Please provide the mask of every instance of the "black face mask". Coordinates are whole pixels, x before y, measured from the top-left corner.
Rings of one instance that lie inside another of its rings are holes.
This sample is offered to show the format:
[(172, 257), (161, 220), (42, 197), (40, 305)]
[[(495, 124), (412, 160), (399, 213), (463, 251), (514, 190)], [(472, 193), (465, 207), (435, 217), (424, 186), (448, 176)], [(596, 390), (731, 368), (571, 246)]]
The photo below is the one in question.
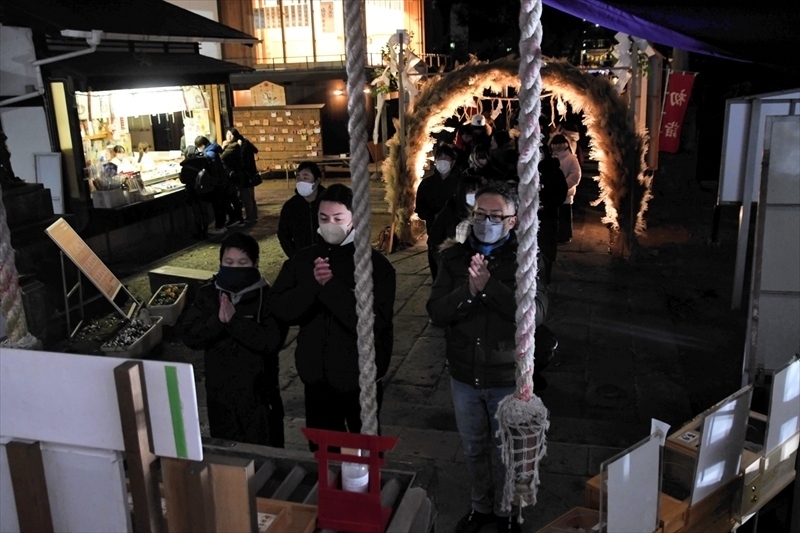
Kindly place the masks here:
[(254, 267), (233, 267), (220, 265), (216, 280), (216, 284), (223, 290), (236, 293), (252, 285), (262, 278), (258, 269)]

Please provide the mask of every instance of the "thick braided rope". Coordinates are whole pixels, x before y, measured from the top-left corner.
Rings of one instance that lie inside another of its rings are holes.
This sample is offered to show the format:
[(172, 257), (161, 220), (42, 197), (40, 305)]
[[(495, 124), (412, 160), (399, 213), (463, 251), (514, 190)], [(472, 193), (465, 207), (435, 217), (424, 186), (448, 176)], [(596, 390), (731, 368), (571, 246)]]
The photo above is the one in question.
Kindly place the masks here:
[[(540, 46), (542, 35), (540, 20), (542, 0), (522, 0), (520, 11), (520, 65), (519, 69), (520, 87), (520, 156), (518, 165), (520, 206), (518, 212), (518, 244), (515, 299), (516, 303), (517, 384), (515, 393), (504, 398), (498, 406), (496, 416), (499, 426), (497, 433), (501, 440), (501, 456), (506, 469), (501, 508), (507, 512), (515, 505), (522, 507), (536, 504), (539, 481), (538, 468), (539, 462), (546, 453), (546, 432), (549, 426), (547, 409), (533, 391), (536, 277), (538, 248), (537, 241), (539, 196), (538, 191), (539, 180), (538, 169), (541, 134), (539, 126), (542, 60)], [(518, 518), (520, 523), (524, 520), (520, 511)]]
[(6, 331), (8, 339), (10, 345), (16, 345), (29, 336), (28, 332), (15, 263), (14, 252), (10, 240), (10, 231), (7, 225), (7, 217), (4, 203), (1, 198), (2, 194), (2, 188), (0, 185), (0, 311), (6, 322)]
[(366, 84), (365, 66), (366, 62), (366, 40), (363, 32), (361, 0), (345, 0), (345, 19), (347, 59), (346, 63), (350, 144), (351, 164), (351, 175), (353, 190), (353, 213), (355, 237), (355, 268), (359, 365), (360, 375), (359, 379), (362, 429), (362, 434), (377, 435), (376, 368), (374, 338), (373, 284), (370, 237), (370, 207), (367, 138), (367, 121), (364, 88)]
[(522, 0), (520, 14), (520, 65), (519, 69), (520, 87), (519, 99), (520, 107), (520, 127), (518, 173), (520, 179), (519, 192), (520, 201), (517, 232), (519, 243), (517, 256), (516, 289), (515, 296), (517, 303), (516, 319), (517, 367), (516, 397), (527, 402), (531, 397), (533, 390), (535, 314), (536, 310), (537, 260), (538, 251), (537, 234), (538, 230), (539, 186), (538, 164), (540, 160), (539, 148), (541, 140), (539, 117), (541, 110), (540, 96), (542, 88), (541, 70), (542, 66), (541, 42), (542, 30), (540, 19), (542, 8), (541, 0)]

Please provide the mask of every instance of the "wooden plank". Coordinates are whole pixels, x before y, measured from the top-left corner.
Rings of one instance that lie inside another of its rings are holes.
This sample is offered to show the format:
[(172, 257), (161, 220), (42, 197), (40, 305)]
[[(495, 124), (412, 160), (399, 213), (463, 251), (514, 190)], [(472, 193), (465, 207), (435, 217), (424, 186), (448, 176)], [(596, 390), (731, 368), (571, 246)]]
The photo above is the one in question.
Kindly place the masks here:
[[(214, 531), (215, 518), (213, 496), (210, 477), (210, 470), (207, 463), (203, 462), (192, 462), (187, 473), (187, 498), (190, 503), (191, 512), (189, 516), (190, 522), (190, 528), (186, 531)], [(175, 529), (172, 531), (179, 531)]]
[(128, 474), (134, 509), (134, 522), (138, 533), (161, 531), (161, 505), (155, 468), (157, 459), (151, 449), (150, 438), (150, 427), (147, 403), (147, 396), (144, 383), (143, 366), (141, 361), (127, 361), (114, 369), (114, 376), (117, 392), (119, 410), (125, 447)]
[(170, 458), (164, 458), (160, 461), (163, 480), (163, 496), (166, 501), (166, 508), (167, 530), (176, 532), (193, 530), (190, 521), (190, 514), (194, 511), (189, 500), (189, 470), (192, 464), (190, 461)]
[(216, 531), (229, 533), (242, 532), (252, 532), (256, 530), (257, 524), (256, 498), (254, 488), (255, 473), (253, 460), (244, 458), (221, 456), (207, 457), (210, 472)]
[[(115, 367), (130, 360), (126, 359), (0, 348), (0, 435), (11, 438), (118, 451), (125, 450), (113, 372)], [(203, 456), (193, 368), (190, 364), (156, 361), (143, 361), (154, 449), (159, 457), (174, 457), (201, 461)], [(166, 374), (168, 370), (173, 374), (173, 388), (169, 388)], [(179, 439), (183, 445), (176, 446)]]
[(20, 530), (22, 532), (41, 532), (46, 533), (54, 531), (41, 450), (39, 442), (27, 443), (13, 441), (6, 444), (10, 473)]
[(90, 280), (107, 299), (112, 302), (123, 285), (116, 277), (64, 219), (61, 218), (44, 230), (48, 235), (71, 260)]

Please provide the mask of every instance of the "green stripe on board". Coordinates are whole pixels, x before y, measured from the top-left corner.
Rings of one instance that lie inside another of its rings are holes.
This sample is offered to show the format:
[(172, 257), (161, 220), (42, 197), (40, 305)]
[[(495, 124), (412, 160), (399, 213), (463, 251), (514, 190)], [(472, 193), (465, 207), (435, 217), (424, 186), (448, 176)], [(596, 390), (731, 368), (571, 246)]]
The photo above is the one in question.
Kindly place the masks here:
[(176, 452), (177, 457), (188, 458), (185, 432), (181, 406), (180, 394), (179, 390), (177, 368), (173, 366), (165, 366), (166, 381), (174, 436)]

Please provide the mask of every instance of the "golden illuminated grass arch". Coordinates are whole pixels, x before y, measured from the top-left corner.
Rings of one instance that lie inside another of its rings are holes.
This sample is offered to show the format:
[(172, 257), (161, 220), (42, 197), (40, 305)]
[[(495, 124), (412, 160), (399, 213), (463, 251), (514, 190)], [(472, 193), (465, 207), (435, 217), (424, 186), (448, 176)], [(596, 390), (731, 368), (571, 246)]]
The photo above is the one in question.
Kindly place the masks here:
[[(575, 112), (583, 112), (583, 120), (590, 138), (590, 157), (598, 162), (599, 174), (595, 179), (599, 182), (600, 194), (594, 205), (603, 202), (605, 207), (603, 222), (609, 225), (613, 236), (622, 230), (626, 233), (642, 234), (646, 228), (643, 216), (650, 198), (651, 176), (646, 173), (644, 161), (647, 140), (646, 133), (635, 131), (629, 118), (627, 102), (616, 91), (607, 79), (590, 75), (564, 61), (547, 59), (541, 71), (543, 90), (566, 101)], [(415, 238), (411, 231), (417, 187), (423, 175), (425, 159), (434, 145), (430, 133), (439, 131), (458, 108), (473, 101), (473, 96), (482, 97), (485, 87), (498, 94), (506, 87), (519, 88), (519, 59), (506, 58), (490, 62), (472, 61), (453, 71), (423, 83), (412, 110), (406, 113), (406, 170), (399, 173), (399, 138), (397, 134), (386, 142), (390, 153), (382, 166), (383, 178), (386, 183), (388, 204), (395, 206), (394, 213), (397, 233), (404, 242), (413, 242)], [(624, 247), (624, 240), (614, 239), (618, 246)], [(627, 193), (633, 182), (633, 196)], [(631, 215), (636, 217), (635, 224), (630, 224)], [(629, 242), (633, 243), (632, 235), (627, 235)]]

